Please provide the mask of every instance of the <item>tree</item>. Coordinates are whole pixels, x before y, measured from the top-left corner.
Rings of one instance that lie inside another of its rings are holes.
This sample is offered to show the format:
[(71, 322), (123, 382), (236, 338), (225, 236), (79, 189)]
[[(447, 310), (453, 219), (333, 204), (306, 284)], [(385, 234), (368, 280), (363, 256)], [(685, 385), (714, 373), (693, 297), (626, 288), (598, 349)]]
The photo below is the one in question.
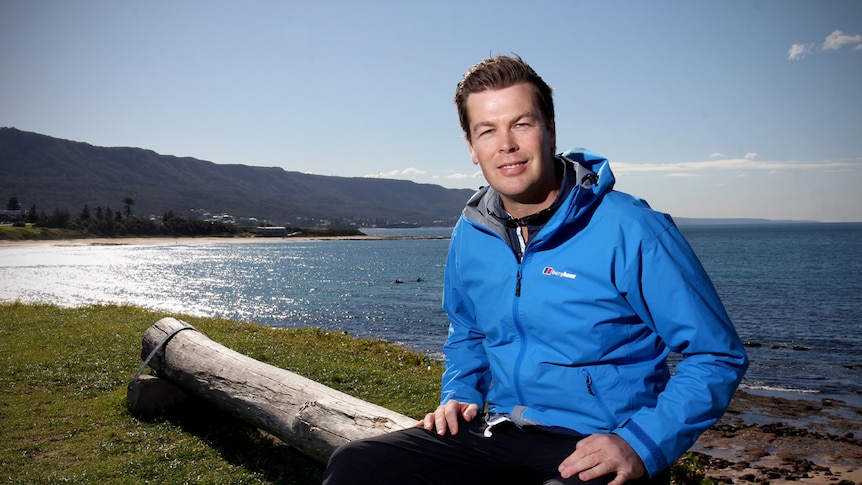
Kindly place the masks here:
[(124, 210), (126, 217), (132, 216), (131, 215), (131, 205), (135, 205), (135, 201), (131, 198), (126, 196), (123, 200), (124, 204)]
[(71, 217), (68, 210), (55, 208), (54, 213), (49, 216), (43, 210), (36, 224), (37, 226), (42, 227), (59, 228), (63, 229), (68, 228), (71, 220)]
[(90, 217), (90, 212), (89, 208), (87, 204), (86, 203), (83, 207), (83, 208), (79, 217), (82, 221), (89, 221)]
[(12, 196), (14, 197), (10, 197), (7, 203), (6, 209), (9, 210), (20, 210), (21, 208), (21, 204), (16, 197)]
[(35, 223), (38, 219), (38, 215), (37, 211), (36, 206), (37, 205), (33, 204), (30, 209), (27, 213), (25, 218), (25, 222), (30, 223)]

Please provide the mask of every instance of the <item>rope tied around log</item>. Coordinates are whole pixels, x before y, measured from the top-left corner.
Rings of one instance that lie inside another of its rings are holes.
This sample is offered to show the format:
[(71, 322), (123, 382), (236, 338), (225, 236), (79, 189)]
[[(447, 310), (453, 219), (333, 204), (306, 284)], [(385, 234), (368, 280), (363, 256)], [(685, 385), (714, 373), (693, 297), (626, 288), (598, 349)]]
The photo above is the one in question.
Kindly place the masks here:
[(181, 327), (175, 329), (166, 335), (152, 350), (143, 362), (136, 374), (130, 382), (128, 387), (134, 386), (151, 360), (159, 350), (167, 344), (170, 339), (180, 332), (186, 330), (194, 330), (200, 332), (200, 331), (189, 325)]

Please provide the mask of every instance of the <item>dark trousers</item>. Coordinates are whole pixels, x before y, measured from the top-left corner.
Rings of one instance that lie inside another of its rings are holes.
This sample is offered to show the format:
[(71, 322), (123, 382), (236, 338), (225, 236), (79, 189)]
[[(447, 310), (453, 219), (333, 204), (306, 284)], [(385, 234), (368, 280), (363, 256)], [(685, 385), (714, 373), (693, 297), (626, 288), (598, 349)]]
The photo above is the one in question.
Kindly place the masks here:
[[(442, 436), (422, 428), (412, 428), (348, 443), (338, 448), (331, 456), (323, 478), (323, 485), (411, 485), (416, 484), (439, 485), (479, 484), (498, 485), (534, 485), (607, 484), (615, 477), (610, 475), (584, 483), (575, 476), (563, 480), (557, 469), (560, 463), (575, 450), (576, 443), (583, 437), (548, 432), (530, 427), (520, 428), (510, 423), (495, 426), (491, 437), (483, 437), (485, 425), (480, 417), (469, 423), (461, 422), (459, 434)], [(645, 478), (628, 483), (666, 485), (671, 482), (668, 470), (651, 479)]]

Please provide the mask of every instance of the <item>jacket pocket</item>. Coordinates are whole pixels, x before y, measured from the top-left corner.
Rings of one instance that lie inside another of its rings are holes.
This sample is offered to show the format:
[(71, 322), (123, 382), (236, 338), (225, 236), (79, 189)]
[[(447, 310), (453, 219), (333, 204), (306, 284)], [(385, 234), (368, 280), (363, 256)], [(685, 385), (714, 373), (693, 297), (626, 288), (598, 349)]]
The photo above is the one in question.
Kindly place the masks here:
[(617, 420), (605, 402), (600, 391), (599, 387), (596, 382), (594, 382), (591, 374), (588, 369), (581, 369), (581, 371), (587, 391), (592, 397), (596, 407), (602, 414), (608, 424), (608, 429), (612, 430), (618, 427)]

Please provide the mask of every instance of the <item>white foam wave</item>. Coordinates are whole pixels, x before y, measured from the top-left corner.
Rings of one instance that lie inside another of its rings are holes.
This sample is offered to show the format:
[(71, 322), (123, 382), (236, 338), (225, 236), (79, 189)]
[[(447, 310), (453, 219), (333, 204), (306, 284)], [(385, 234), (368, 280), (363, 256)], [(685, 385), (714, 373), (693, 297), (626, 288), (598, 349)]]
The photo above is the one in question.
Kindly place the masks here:
[(758, 391), (773, 392), (791, 393), (810, 394), (818, 394), (822, 391), (818, 390), (799, 389), (791, 388), (786, 388), (773, 386), (763, 385), (749, 385), (743, 384), (739, 386), (741, 389)]

